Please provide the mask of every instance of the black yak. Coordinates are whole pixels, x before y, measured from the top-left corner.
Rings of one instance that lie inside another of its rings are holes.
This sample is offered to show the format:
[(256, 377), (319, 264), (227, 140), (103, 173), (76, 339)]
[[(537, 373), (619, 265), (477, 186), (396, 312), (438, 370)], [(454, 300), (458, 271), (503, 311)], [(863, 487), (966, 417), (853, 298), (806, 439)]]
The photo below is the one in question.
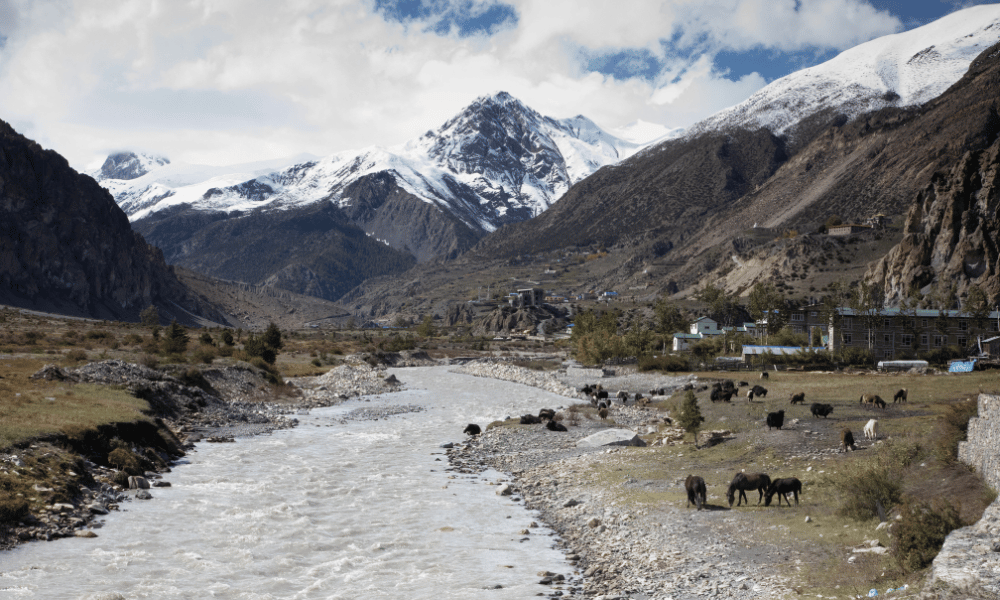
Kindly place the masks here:
[(767, 393), (767, 389), (759, 385), (754, 385), (752, 391), (755, 397), (766, 397)]
[(894, 403), (899, 402), (907, 402), (908, 391), (905, 387), (897, 391), (894, 396), (893, 401)]
[(780, 410), (776, 412), (767, 413), (766, 422), (768, 426), (769, 430), (773, 427), (779, 429), (780, 431), (783, 424), (784, 418), (784, 410)]
[(546, 424), (546, 428), (551, 431), (558, 432), (564, 432), (568, 431), (566, 427), (557, 421), (553, 420), (549, 420)]
[(541, 419), (535, 415), (529, 414), (525, 414), (520, 417), (520, 424), (541, 424)]
[(554, 419), (555, 415), (555, 411), (551, 409), (541, 409), (538, 415), (539, 419), (544, 420), (550, 420)]
[(834, 411), (834, 407), (832, 405), (819, 403), (813, 403), (811, 406), (811, 412), (814, 417), (822, 416), (825, 418)]
[(462, 432), (471, 435), (478, 435), (481, 433), (481, 429), (479, 425), (470, 422)]

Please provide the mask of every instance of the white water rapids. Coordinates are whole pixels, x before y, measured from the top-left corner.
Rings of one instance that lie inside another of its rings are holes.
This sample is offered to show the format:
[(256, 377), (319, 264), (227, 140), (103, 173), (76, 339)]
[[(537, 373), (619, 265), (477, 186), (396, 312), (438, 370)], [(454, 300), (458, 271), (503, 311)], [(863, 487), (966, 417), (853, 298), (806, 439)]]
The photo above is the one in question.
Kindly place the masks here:
[[(451, 373), (446, 367), (391, 370), (408, 388), (403, 392), (359, 399), (301, 416), (299, 427), (226, 444), (202, 444), (164, 477), (173, 487), (151, 489), (154, 500), (123, 502), (121, 511), (104, 518), (96, 539), (71, 538), (27, 544), (0, 555), (0, 598), (56, 600), (213, 598), (251, 600), (279, 599), (524, 599), (545, 591), (536, 573), (545, 570), (568, 574), (571, 569), (545, 528), (532, 529), (529, 537), (519, 534), (536, 516), (516, 503), (494, 493), (498, 473), (451, 478), (441, 442), (461, 440), (466, 423), (485, 425), (493, 420), (568, 404), (570, 399), (518, 384)], [(427, 410), (366, 421), (339, 421), (352, 408), (420, 404)]]

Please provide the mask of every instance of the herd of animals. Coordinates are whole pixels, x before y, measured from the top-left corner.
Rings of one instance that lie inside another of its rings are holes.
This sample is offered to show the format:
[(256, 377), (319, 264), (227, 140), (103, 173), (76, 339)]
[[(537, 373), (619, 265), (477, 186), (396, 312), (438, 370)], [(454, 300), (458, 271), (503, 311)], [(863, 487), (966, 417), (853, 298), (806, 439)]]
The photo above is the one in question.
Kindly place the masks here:
[[(759, 494), (758, 505), (763, 501), (765, 506), (770, 506), (773, 498), (777, 494), (779, 507), (782, 499), (791, 507), (787, 494), (793, 494), (797, 506), (802, 483), (795, 477), (774, 479), (763, 473), (748, 474), (740, 472), (734, 476), (727, 490), (727, 499), (731, 508), (734, 502), (740, 507), (743, 501), (749, 502), (745, 491), (756, 490)], [(631, 402), (639, 406), (648, 406), (651, 397), (667, 395), (667, 389), (654, 389), (645, 394), (619, 391), (613, 396), (599, 384), (585, 386), (578, 391), (587, 397), (602, 419), (606, 419), (613, 400), (624, 406)], [(747, 387), (746, 397), (748, 402), (754, 402), (754, 398), (766, 398), (768, 390), (759, 384), (751, 387), (747, 381), (740, 381), (738, 385), (730, 379), (712, 384), (710, 395), (711, 402), (731, 402), (732, 398), (739, 395), (738, 387)], [(688, 499), (688, 508), (693, 503), (700, 511), (706, 502), (707, 490), (703, 477), (689, 475), (685, 482)], [(520, 424), (544, 424), (549, 431), (567, 431), (566, 427), (555, 419), (555, 411), (551, 409), (541, 409), (538, 415), (526, 414), (520, 417)], [(861, 404), (885, 410), (888, 404), (877, 394), (863, 394), (859, 400)], [(784, 423), (785, 410), (767, 413), (766, 422), (768, 429), (781, 429)], [(844, 452), (857, 449), (853, 433), (848, 427), (841, 430), (841, 447)], [(809, 410), (814, 417), (828, 417), (834, 410), (833, 405), (822, 403), (812, 403)], [(873, 418), (868, 421), (864, 428), (865, 440), (876, 440), (878, 436), (878, 420)], [(908, 390), (904, 388), (894, 393), (893, 404), (907, 402)], [(791, 395), (790, 405), (805, 404), (805, 392)], [(482, 429), (476, 424), (470, 423), (463, 432), (469, 435), (479, 435)], [(770, 379), (767, 371), (760, 374), (762, 380)], [(689, 384), (684, 389), (693, 389), (693, 385)]]

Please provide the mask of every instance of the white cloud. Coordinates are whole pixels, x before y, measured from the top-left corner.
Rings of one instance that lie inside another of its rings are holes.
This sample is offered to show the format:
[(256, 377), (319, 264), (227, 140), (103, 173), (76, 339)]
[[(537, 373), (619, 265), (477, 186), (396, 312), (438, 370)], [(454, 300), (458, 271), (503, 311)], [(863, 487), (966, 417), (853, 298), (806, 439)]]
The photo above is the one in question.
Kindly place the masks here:
[[(765, 83), (758, 74), (733, 78), (715, 68), (713, 58), (718, 51), (763, 48), (791, 51), (814, 47), (843, 48), (899, 28), (899, 21), (859, 0), (719, 0), (632, 1), (624, 5), (596, 0), (511, 0), (518, 15), (516, 24), (471, 37), (431, 32), (443, 14), (482, 13), (492, 5), (488, 0), (433, 0), (436, 16), (399, 23), (375, 11), (373, 0), (298, 0), (286, 4), (260, 0), (193, 0), (184, 3), (149, 0), (0, 0), (0, 16), (12, 14), (6, 47), (0, 49), (0, 118), (24, 126), (24, 133), (63, 153), (78, 168), (113, 148), (140, 147), (191, 162), (227, 163), (306, 152), (322, 155), (343, 149), (396, 144), (440, 125), (476, 97), (504, 89), (544, 114), (560, 117), (584, 114), (609, 128), (641, 119), (674, 127), (684, 125), (742, 100)], [(643, 49), (665, 65), (657, 81), (617, 78), (586, 71), (579, 49), (597, 52)], [(677, 50), (664, 45), (672, 37), (682, 45)]]

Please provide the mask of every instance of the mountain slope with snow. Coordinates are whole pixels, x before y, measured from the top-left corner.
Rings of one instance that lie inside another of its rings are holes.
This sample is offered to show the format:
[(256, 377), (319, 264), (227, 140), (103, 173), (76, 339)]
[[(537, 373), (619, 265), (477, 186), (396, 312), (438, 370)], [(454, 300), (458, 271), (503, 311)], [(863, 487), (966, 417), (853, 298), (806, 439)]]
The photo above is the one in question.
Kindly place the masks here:
[(684, 135), (689, 137), (703, 133), (741, 127), (751, 129), (764, 127), (776, 134), (786, 133), (802, 120), (822, 111), (830, 111), (852, 117), (890, 106), (901, 107), (922, 104), (940, 95), (964, 75), (973, 59), (1000, 39), (1000, 4), (975, 6), (953, 13), (926, 25), (902, 33), (882, 37), (859, 45), (822, 64), (793, 73), (771, 83), (740, 104), (724, 110), (694, 125)]
[(614, 137), (583, 116), (560, 120), (542, 116), (505, 92), (478, 99), (438, 129), (394, 148), (371, 147), (301, 162), (279, 169), (263, 165), (206, 168), (165, 164), (131, 179), (101, 179), (133, 222), (156, 212), (181, 205), (204, 211), (246, 211), (258, 208), (287, 209), (328, 199), (343, 208), (356, 200), (344, 194), (347, 187), (364, 177), (383, 172), (392, 174), (401, 189), (447, 212), (481, 235), (494, 230), (502, 224), (528, 219), (545, 210), (573, 185), (603, 166), (617, 162), (635, 153), (642, 145)]

